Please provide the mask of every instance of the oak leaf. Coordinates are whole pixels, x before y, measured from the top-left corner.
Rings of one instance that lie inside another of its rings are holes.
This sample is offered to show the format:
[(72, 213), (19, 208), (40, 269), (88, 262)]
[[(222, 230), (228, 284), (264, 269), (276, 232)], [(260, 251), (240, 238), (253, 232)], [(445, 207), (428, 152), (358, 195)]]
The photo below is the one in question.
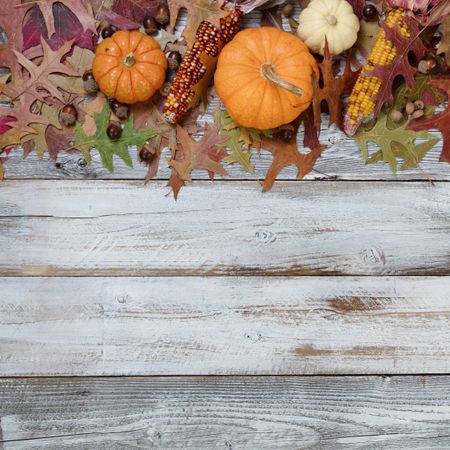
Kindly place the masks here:
[(177, 125), (177, 138), (182, 150), (182, 159), (168, 159), (169, 165), (175, 169), (181, 178), (185, 181), (191, 181), (191, 172), (195, 169), (203, 169), (213, 174), (217, 173), (223, 176), (229, 175), (222, 165), (216, 160), (218, 156), (223, 157), (226, 153), (217, 153), (217, 148), (225, 145), (226, 138), (218, 134), (219, 128), (215, 125), (212, 129), (206, 126), (204, 136), (198, 141), (193, 140), (185, 129)]
[(120, 138), (113, 140), (108, 137), (106, 132), (110, 119), (110, 108), (106, 103), (101, 113), (94, 113), (94, 119), (96, 126), (95, 134), (91, 136), (87, 136), (84, 132), (79, 122), (76, 123), (76, 127), (75, 134), (76, 138), (74, 147), (82, 151), (85, 159), (89, 164), (91, 161), (90, 149), (95, 148), (99, 152), (103, 166), (112, 173), (114, 172), (113, 161), (113, 156), (117, 155), (130, 167), (132, 167), (132, 163), (128, 148), (129, 145), (136, 145), (140, 147), (144, 146), (146, 141), (155, 134), (153, 130), (141, 131), (134, 130), (134, 120), (132, 115), (124, 124)]
[[(416, 164), (422, 159), (426, 152), (435, 146), (438, 140), (433, 138), (433, 135), (425, 131), (419, 132), (408, 129), (406, 123), (393, 129), (389, 128), (387, 124), (387, 115), (381, 114), (372, 126), (362, 127), (354, 137), (360, 146), (363, 158), (368, 163), (374, 163), (382, 160), (390, 165), (393, 172), (397, 173), (398, 159), (404, 160), (406, 164), (402, 168), (414, 166), (413, 161), (416, 160)], [(379, 150), (369, 157), (368, 142), (373, 142), (378, 146)], [(419, 147), (416, 143), (417, 138), (418, 139), (427, 141)]]
[(448, 15), (444, 21), (443, 20), (441, 38), (437, 49), (437, 53), (440, 54), (442, 53), (445, 54), (446, 61), (448, 66), (450, 66), (450, 14), (449, 17)]
[(384, 66), (375, 64), (373, 70), (364, 74), (367, 76), (373, 76), (381, 79), (381, 85), (375, 100), (376, 104), (374, 111), (375, 118), (379, 114), (383, 105), (392, 103), (394, 99), (393, 96), (393, 85), (397, 76), (402, 76), (409, 88), (413, 88), (415, 84), (415, 80), (414, 76), (417, 72), (416, 67), (412, 66), (409, 59), (412, 52), (419, 61), (425, 56), (426, 49), (420, 37), (420, 33), (417, 22), (412, 18), (404, 15), (403, 19), (410, 32), (410, 37), (405, 37), (401, 34), (400, 29), (398, 24), (391, 28), (381, 21), (381, 26), (386, 34), (386, 39), (392, 42), (397, 51), (396, 56), (393, 62)]
[(167, 1), (170, 11), (170, 22), (169, 27), (172, 32), (174, 30), (177, 18), (181, 9), (186, 8), (188, 15), (187, 22), (182, 34), (185, 38), (189, 47), (191, 48), (195, 41), (195, 36), (199, 26), (202, 21), (207, 21), (218, 28), (220, 28), (220, 19), (224, 18), (230, 14), (228, 10), (222, 8), (223, 0), (169, 0)]
[[(276, 135), (272, 137), (263, 137), (260, 145), (262, 149), (269, 151), (273, 155), (273, 159), (263, 183), (263, 192), (268, 191), (272, 186), (281, 170), (288, 165), (295, 165), (297, 168), (297, 179), (301, 179), (311, 171), (318, 158), (325, 149), (320, 145), (317, 138), (317, 132), (313, 138), (304, 138), (312, 145), (315, 143), (319, 144), (313, 148), (307, 153), (300, 153), (297, 142), (297, 134), (302, 121), (310, 121), (307, 116), (302, 115), (292, 123), (294, 130), (293, 137), (287, 141)], [(312, 119), (310, 125), (305, 124), (305, 128), (312, 125)]]
[[(443, 140), (443, 149), (440, 157), (440, 161), (450, 163), (450, 108), (448, 104), (445, 110), (437, 114), (421, 119), (413, 120), (408, 124), (408, 129), (417, 131), (421, 131), (435, 129), (439, 130), (442, 134)], [(450, 78), (439, 78), (429, 81), (432, 87), (440, 89), (446, 93), (448, 99), (450, 99)]]
[(317, 80), (313, 74), (313, 79), (314, 93), (312, 102), (314, 118), (314, 125), (319, 131), (321, 124), (321, 114), (324, 101), (328, 107), (329, 119), (329, 126), (336, 124), (341, 130), (343, 127), (343, 102), (341, 98), (343, 95), (350, 94), (353, 87), (359, 75), (359, 71), (353, 71), (351, 67), (350, 58), (347, 58), (344, 71), (340, 76), (336, 75), (337, 68), (329, 51), (328, 44), (329, 43), (325, 42), (323, 61), (318, 64), (321, 76), (321, 80)]

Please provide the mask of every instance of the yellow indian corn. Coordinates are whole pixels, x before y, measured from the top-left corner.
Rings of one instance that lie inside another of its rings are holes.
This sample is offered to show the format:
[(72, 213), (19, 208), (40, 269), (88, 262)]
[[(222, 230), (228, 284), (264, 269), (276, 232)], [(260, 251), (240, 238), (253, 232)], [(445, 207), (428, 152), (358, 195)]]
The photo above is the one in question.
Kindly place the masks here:
[[(360, 74), (350, 96), (344, 120), (344, 126), (345, 130), (348, 134), (353, 135), (359, 126), (373, 111), (376, 105), (376, 98), (381, 86), (382, 80), (374, 76), (368, 76), (367, 74), (374, 70), (375, 65), (385, 66), (393, 62), (396, 56), (397, 51), (393, 43), (387, 39), (385, 31), (381, 28), (367, 61)], [(398, 8), (389, 11), (385, 20), (386, 25), (390, 28), (398, 26), (402, 37), (409, 38), (411, 34), (406, 23), (403, 19), (405, 16), (405, 10)]]

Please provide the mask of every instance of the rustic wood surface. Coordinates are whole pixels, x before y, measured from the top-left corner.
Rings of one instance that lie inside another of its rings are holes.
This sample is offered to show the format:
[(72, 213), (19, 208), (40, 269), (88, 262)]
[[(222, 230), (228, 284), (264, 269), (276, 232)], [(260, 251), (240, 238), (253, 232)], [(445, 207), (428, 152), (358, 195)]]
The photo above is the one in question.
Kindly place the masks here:
[(73, 275), (249, 275), (442, 275), (450, 273), (450, 183), (338, 182), (279, 182), (271, 192), (262, 195), (258, 182), (197, 182), (184, 191), (178, 202), (166, 197), (168, 190), (161, 181), (144, 188), (138, 181), (41, 181), (7, 181), (2, 186), (2, 207), (0, 211), (0, 272), (6, 275), (32, 275), (36, 276)]
[[(116, 159), (114, 176), (102, 167), (96, 151), (89, 167), (79, 153), (61, 153), (55, 161), (13, 151), (5, 165), (7, 182), (0, 185), (0, 449), (105, 450), (148, 448), (201, 450), (350, 449), (450, 449), (450, 354), (449, 324), (450, 309), (450, 165), (438, 163), (442, 143), (436, 146), (415, 169), (392, 174), (386, 164), (364, 165), (358, 146), (334, 128), (328, 129), (325, 118), (320, 140), (327, 148), (305, 181), (295, 182), (296, 168), (284, 168), (273, 190), (263, 195), (259, 188), (273, 157), (265, 151), (253, 156), (255, 172), (248, 175), (235, 166), (228, 167), (230, 177), (214, 184), (197, 181), (182, 191), (178, 203), (168, 196), (165, 180), (171, 175), (163, 157), (157, 180), (144, 187), (145, 166), (139, 164), (133, 149), (134, 170)], [(244, 27), (258, 24), (262, 14), (256, 11), (244, 19)], [(208, 175), (198, 170), (193, 177), (203, 181)], [(181, 16), (177, 34), (185, 23)]]
[(242, 449), (275, 450), (308, 449), (389, 449), (394, 450), (445, 449), (450, 447), (450, 401), (448, 376), (380, 377), (255, 377), (157, 378), (18, 379), (0, 380), (0, 408), (1, 422), (0, 439), (4, 450), (25, 450), (44, 449), (53, 450), (76, 449), (117, 450), (141, 448), (223, 450)]
[(359, 374), (450, 373), (450, 277), (252, 277), (60, 278), (0, 278), (0, 373), (5, 376), (88, 375), (206, 375)]

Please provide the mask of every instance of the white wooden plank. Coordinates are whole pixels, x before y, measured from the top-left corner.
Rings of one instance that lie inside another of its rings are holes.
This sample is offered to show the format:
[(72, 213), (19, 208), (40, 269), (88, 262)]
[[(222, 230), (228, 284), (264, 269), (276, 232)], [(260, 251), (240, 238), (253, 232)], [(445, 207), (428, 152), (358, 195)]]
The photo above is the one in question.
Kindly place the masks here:
[(252, 277), (64, 278), (0, 278), (0, 376), (109, 375), (329, 374), (446, 373), (450, 372), (450, 277)]
[(198, 378), (16, 379), (0, 379), (0, 437), (4, 450), (56, 450), (75, 449), (118, 450), (143, 448), (199, 450), (236, 449), (279, 450), (306, 449), (352, 450), (356, 449), (413, 450), (445, 449), (450, 447), (449, 425), (450, 417), (449, 377), (330, 377)]
[(2, 187), (0, 209), (0, 273), (7, 275), (169, 275), (272, 274), (305, 275), (312, 274), (383, 275), (450, 274), (450, 185), (446, 183), (383, 183), (331, 182), (279, 183), (270, 193), (262, 194), (258, 183), (237, 182), (195, 183), (183, 191), (178, 202), (164, 196), (169, 190), (160, 182), (144, 188), (139, 182), (109, 181), (8, 181)]
[[(324, 128), (321, 135), (321, 143), (329, 147), (315, 165), (315, 170), (306, 176), (306, 180), (445, 180), (450, 180), (450, 164), (439, 163), (439, 158), (442, 148), (441, 142), (425, 157), (419, 168), (401, 171), (394, 175), (386, 164), (377, 164), (365, 165), (358, 146), (354, 140), (346, 138), (339, 130)], [(23, 160), (21, 151), (12, 152), (10, 159), (5, 163), (6, 179), (129, 179), (144, 180), (147, 170), (146, 166), (138, 162), (136, 149), (130, 149), (134, 163), (134, 167), (130, 168), (118, 158), (114, 159), (115, 172), (113, 175), (102, 166), (98, 152), (93, 151), (92, 165), (86, 165), (81, 153), (60, 153), (56, 161), (52, 161), (46, 156), (42, 161), (33, 153)], [(271, 154), (263, 150), (260, 154), (255, 153), (252, 159), (256, 171), (251, 174), (246, 173), (237, 165), (227, 165), (228, 179), (263, 180), (272, 160)], [(169, 179), (170, 171), (164, 156), (169, 156), (168, 150), (162, 157), (158, 174), (158, 179)], [(297, 175), (297, 169), (293, 166), (288, 166), (279, 176), (279, 180), (295, 180)], [(208, 179), (207, 171), (194, 171), (194, 179)], [(299, 142), (304, 138), (300, 134)]]

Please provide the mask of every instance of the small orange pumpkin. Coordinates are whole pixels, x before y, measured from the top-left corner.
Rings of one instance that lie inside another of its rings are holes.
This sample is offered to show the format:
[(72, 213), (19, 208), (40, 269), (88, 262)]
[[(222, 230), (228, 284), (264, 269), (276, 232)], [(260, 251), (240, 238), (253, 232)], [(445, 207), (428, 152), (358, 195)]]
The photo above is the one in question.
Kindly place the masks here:
[(105, 94), (123, 103), (130, 104), (148, 100), (164, 84), (167, 65), (167, 61), (158, 42), (151, 37), (137, 31), (127, 31), (123, 30), (115, 33), (101, 42), (97, 47), (93, 63), (93, 75), (101, 91)]
[(242, 126), (264, 130), (274, 128), (292, 121), (311, 104), (313, 92), (312, 75), (319, 77), (317, 63), (304, 43), (292, 34), (270, 27), (247, 29), (239, 32), (231, 42), (225, 46), (219, 57), (215, 78), (215, 87), (228, 112), (235, 122)]

